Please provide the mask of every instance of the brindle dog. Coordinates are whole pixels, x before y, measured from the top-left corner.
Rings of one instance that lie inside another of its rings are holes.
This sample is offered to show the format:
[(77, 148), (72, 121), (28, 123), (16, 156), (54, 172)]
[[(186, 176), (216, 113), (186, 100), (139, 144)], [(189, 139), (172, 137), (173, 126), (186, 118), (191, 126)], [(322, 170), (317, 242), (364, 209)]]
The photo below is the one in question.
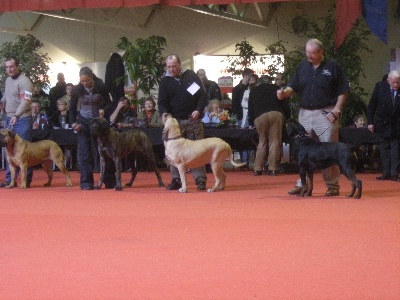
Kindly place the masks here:
[(163, 187), (164, 185), (160, 174), (157, 168), (155, 158), (150, 139), (144, 131), (132, 129), (127, 131), (119, 132), (111, 128), (109, 122), (104, 118), (95, 118), (90, 121), (90, 132), (92, 136), (97, 138), (98, 145), (98, 149), (100, 156), (100, 180), (95, 188), (100, 189), (104, 181), (105, 159), (111, 159), (114, 161), (116, 172), (116, 183), (115, 190), (119, 191), (122, 190), (121, 179), (122, 159), (126, 157), (127, 158), (128, 166), (131, 170), (131, 180), (124, 186), (132, 186), (137, 174), (137, 169), (135, 163), (137, 155), (144, 156), (157, 177), (159, 187)]
[(300, 169), (299, 173), (301, 178), (302, 188), (300, 195), (302, 197), (305, 195), (310, 196), (312, 195), (313, 185), (313, 171), (323, 169), (336, 164), (338, 165), (342, 173), (351, 181), (352, 189), (348, 197), (353, 197), (357, 199), (361, 198), (362, 190), (362, 181), (358, 179), (355, 174), (357, 159), (355, 155), (351, 150), (349, 145), (339, 142), (318, 142), (309, 137), (304, 127), (297, 121), (291, 119), (287, 121), (286, 126), (288, 136), (292, 141), (294, 156)]
[(54, 141), (48, 140), (44, 140), (32, 143), (23, 139), (12, 130), (2, 129), (4, 130), (0, 130), (0, 146), (6, 148), (7, 159), (11, 175), (11, 183), (5, 188), (11, 188), (16, 186), (16, 177), (17, 167), (19, 167), (21, 171), (21, 183), (19, 187), (22, 189), (29, 187), (27, 180), (27, 168), (40, 164), (41, 164), (48, 176), (48, 182), (43, 186), (51, 186), (53, 177), (52, 166), (53, 161), (66, 177), (66, 186), (68, 187), (72, 186), (69, 172), (65, 169), (65, 159), (62, 150)]

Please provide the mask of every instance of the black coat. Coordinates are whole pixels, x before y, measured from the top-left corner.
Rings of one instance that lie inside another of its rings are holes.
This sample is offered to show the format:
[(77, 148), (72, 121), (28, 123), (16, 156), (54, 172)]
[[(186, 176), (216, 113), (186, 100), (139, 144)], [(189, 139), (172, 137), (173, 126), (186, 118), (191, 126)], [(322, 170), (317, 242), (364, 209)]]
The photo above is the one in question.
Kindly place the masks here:
[(241, 82), (233, 88), (232, 93), (232, 113), (237, 116), (238, 121), (243, 119), (243, 109), (241, 105), (244, 93), (248, 88), (248, 85), (245, 85)]
[(289, 103), (289, 100), (279, 100), (277, 97), (277, 90), (280, 88), (274, 84), (265, 83), (261, 83), (261, 84), (251, 89), (249, 99), (248, 117), (249, 125), (254, 126), (254, 120), (261, 115), (267, 112), (274, 111), (278, 111), (282, 113), (286, 119), (290, 118), (291, 114)]
[(393, 105), (391, 92), (389, 83), (386, 81), (381, 81), (376, 84), (368, 106), (367, 113), (367, 119), (368, 125), (375, 125), (375, 132), (386, 138), (400, 137), (400, 97), (399, 93), (397, 93), (395, 105)]
[(107, 87), (111, 95), (113, 100), (112, 105), (114, 111), (117, 106), (120, 98), (125, 96), (124, 87), (124, 80), (125, 70), (122, 58), (118, 53), (113, 53), (110, 58), (106, 66), (105, 80), (105, 84)]

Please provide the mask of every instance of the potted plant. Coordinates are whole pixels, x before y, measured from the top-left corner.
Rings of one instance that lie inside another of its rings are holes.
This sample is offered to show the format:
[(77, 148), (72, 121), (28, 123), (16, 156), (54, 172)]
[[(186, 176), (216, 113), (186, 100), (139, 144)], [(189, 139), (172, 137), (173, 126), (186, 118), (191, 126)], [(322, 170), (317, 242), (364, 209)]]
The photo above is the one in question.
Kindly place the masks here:
[[(367, 96), (366, 90), (359, 85), (359, 77), (365, 77), (363, 66), (361, 63), (361, 52), (371, 52), (368, 42), (368, 38), (371, 34), (367, 27), (361, 20), (357, 20), (352, 29), (341, 46), (337, 49), (334, 48), (335, 20), (334, 9), (332, 8), (326, 17), (316, 19), (304, 17), (304, 21), (307, 22), (306, 30), (300, 34), (310, 38), (317, 38), (324, 44), (325, 50), (325, 54), (329, 57), (334, 59), (340, 63), (346, 76), (350, 83), (351, 89), (350, 93), (342, 111), (340, 122), (342, 127), (348, 126), (356, 114), (365, 114), (366, 110), (366, 102), (362, 99)], [(285, 60), (281, 62), (284, 69), (283, 75), (287, 82), (295, 70), (299, 62), (305, 57), (304, 50), (304, 44), (295, 46), (293, 51), (288, 52), (284, 46), (282, 40), (267, 46), (266, 50), (268, 54), (284, 54)], [(291, 101), (292, 115), (297, 117), (298, 103), (298, 99), (296, 95)]]
[(150, 36), (149, 38), (145, 39), (140, 38), (136, 39), (134, 43), (130, 42), (126, 37), (122, 37), (117, 46), (120, 49), (125, 51), (122, 57), (131, 80), (134, 86), (136, 91), (141, 91), (143, 96), (138, 99), (134, 96), (131, 104), (136, 106), (141, 104), (145, 98), (151, 94), (151, 90), (158, 85), (164, 72), (165, 61), (162, 53), (166, 44), (166, 40), (164, 37), (156, 36)]
[[(39, 50), (43, 47), (43, 43), (33, 36), (29, 34), (25, 36), (18, 35), (15, 42), (7, 42), (1, 45), (0, 50), (0, 57), (4, 58), (12, 56), (18, 58), (20, 65), (20, 70), (32, 81), (33, 85), (39, 89), (48, 88), (50, 87), (49, 79), (47, 74), (49, 70), (48, 64), (52, 62), (51, 58), (49, 57), (47, 53), (43, 53)], [(4, 90), (5, 83), (7, 76), (3, 63), (0, 66), (0, 89)], [(43, 97), (39, 97), (39, 99), (44, 110), (48, 100)]]

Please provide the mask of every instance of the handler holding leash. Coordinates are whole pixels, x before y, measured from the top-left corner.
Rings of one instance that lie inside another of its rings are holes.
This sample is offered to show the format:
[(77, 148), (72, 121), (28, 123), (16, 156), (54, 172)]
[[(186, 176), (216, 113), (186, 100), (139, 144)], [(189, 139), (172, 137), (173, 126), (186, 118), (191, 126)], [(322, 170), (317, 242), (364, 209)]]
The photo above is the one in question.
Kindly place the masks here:
[[(7, 114), (6, 121), (6, 128), (11, 128), (22, 138), (27, 141), (32, 141), (31, 131), (32, 129), (32, 124), (30, 104), (33, 87), (32, 83), (29, 78), (22, 74), (20, 72), (18, 59), (14, 57), (10, 57), (5, 59), (4, 63), (7, 75), (10, 76), (6, 79), (5, 90), (1, 103), (0, 108), (4, 106)], [(5, 182), (0, 183), (0, 187), (5, 187), (9, 185), (11, 181), (11, 175), (9, 167), (7, 162), (6, 168), (7, 167)], [(30, 167), (27, 174), (27, 187), (29, 187), (32, 180), (33, 174), (32, 168)]]
[[(176, 54), (171, 54), (166, 59), (166, 65), (167, 71), (159, 86), (158, 105), (161, 116), (164, 124), (166, 120), (167, 114), (171, 114), (178, 121), (181, 131), (185, 138), (192, 140), (204, 139), (204, 129), (202, 124), (201, 115), (207, 103), (207, 94), (201, 81), (194, 71), (190, 70), (182, 70), (180, 58)], [(192, 169), (196, 185), (198, 190), (206, 190), (206, 176), (204, 167)], [(170, 168), (172, 175), (172, 183), (165, 189), (170, 190), (178, 190), (182, 185), (178, 169), (171, 164)]]
[[(99, 116), (99, 111), (103, 108), (108, 117), (111, 106), (111, 102), (107, 88), (104, 83), (93, 74), (92, 70), (87, 67), (82, 67), (79, 73), (80, 83), (73, 88), (69, 111), (69, 119), (72, 127), (77, 134), (80, 171), (80, 188), (83, 190), (93, 190), (94, 186), (93, 167), (94, 162), (93, 153), (97, 152), (97, 149), (92, 149), (93, 145), (97, 147), (97, 141), (92, 142), (93, 137), (91, 136), (89, 126), (90, 120)], [(105, 173), (105, 184), (106, 188), (114, 188), (116, 184), (115, 173), (115, 169), (113, 163), (107, 162)]]
[[(349, 91), (349, 84), (341, 68), (335, 60), (325, 58), (323, 43), (316, 39), (309, 39), (306, 44), (306, 58), (298, 66), (287, 87), (277, 91), (277, 95), (280, 101), (297, 93), (300, 95), (300, 108), (298, 120), (304, 127), (309, 135), (317, 139), (322, 142), (339, 142), (339, 136), (338, 132), (339, 126), (339, 117)], [(338, 196), (340, 187), (338, 182), (340, 174), (339, 167), (335, 165), (322, 171), (323, 178), (327, 187), (326, 196)], [(299, 194), (301, 190), (301, 184), (298, 180), (296, 187), (288, 191), (289, 194)]]

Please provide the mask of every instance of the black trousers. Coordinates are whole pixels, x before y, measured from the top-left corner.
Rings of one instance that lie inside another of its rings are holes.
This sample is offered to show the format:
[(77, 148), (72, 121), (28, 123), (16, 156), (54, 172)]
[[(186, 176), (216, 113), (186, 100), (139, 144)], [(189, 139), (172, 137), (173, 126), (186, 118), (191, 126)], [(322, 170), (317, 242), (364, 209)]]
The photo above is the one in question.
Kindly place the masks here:
[(392, 177), (398, 177), (399, 155), (399, 138), (389, 138), (391, 139), (384, 138), (380, 144), (380, 148), (382, 167), (382, 172), (383, 176)]

